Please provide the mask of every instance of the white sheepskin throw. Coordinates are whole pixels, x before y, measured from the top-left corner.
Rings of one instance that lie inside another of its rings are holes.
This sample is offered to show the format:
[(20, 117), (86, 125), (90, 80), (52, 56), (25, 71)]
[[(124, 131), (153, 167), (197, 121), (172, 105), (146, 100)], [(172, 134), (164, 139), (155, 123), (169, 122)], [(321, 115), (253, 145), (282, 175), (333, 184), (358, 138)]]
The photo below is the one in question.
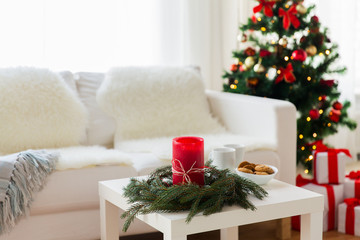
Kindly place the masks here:
[(132, 165), (132, 158), (127, 154), (114, 149), (107, 149), (101, 146), (79, 146), (77, 147), (71, 147), (55, 149), (48, 149), (51, 151), (55, 151), (59, 152), (59, 157), (58, 161), (56, 165), (56, 170), (76, 169), (81, 168), (102, 165), (115, 165), (113, 164), (122, 165)]
[(118, 67), (110, 70), (107, 74), (104, 81), (97, 92), (97, 99), (103, 110), (116, 119), (117, 124), (117, 128), (115, 136), (115, 148), (123, 140), (169, 136), (177, 136), (190, 134), (220, 132), (224, 130), (222, 126), (210, 114), (202, 80), (199, 73), (195, 70), (191, 68), (169, 67)]
[[(201, 134), (196, 136), (204, 138), (204, 147), (205, 159), (206, 159), (211, 150), (215, 148), (222, 147), (226, 144), (241, 144), (245, 145), (246, 151), (263, 150), (277, 151), (276, 143), (266, 139), (249, 136), (240, 135), (229, 133), (221, 133), (219, 134)], [(171, 137), (152, 138), (133, 140), (123, 141), (118, 144), (117, 147), (119, 150), (127, 152), (151, 152), (157, 157), (162, 160), (172, 160), (172, 138), (177, 136)]]
[(5, 153), (11, 153), (29, 149), (51, 148), (77, 145), (85, 133), (87, 118), (85, 107), (70, 89), (59, 75), (46, 69), (40, 69), (28, 67), (19, 67), (17, 68), (6, 68), (0, 69), (0, 152)]

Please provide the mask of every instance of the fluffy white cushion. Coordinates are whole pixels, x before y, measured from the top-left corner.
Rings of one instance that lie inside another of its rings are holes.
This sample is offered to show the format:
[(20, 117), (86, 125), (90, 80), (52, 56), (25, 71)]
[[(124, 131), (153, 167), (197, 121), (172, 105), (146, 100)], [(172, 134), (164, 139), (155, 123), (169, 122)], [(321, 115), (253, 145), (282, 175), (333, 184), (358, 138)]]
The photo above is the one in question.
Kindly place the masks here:
[(104, 79), (105, 75), (104, 73), (86, 72), (80, 72), (74, 74), (76, 81), (78, 92), (79, 97), (83, 103), (86, 107), (89, 114), (89, 122), (87, 130), (87, 137), (86, 141), (82, 142), (85, 145), (100, 145), (105, 146), (112, 147), (114, 139), (115, 131), (116, 126), (115, 121), (112, 117), (103, 112), (98, 105), (96, 98), (96, 93)]
[(196, 70), (188, 68), (168, 67), (134, 67), (120, 68), (112, 68), (107, 74), (105, 80), (101, 86), (97, 93), (97, 99), (101, 107), (108, 113), (116, 119), (117, 127), (115, 138), (115, 148), (124, 139), (135, 139), (168, 136), (176, 136), (190, 134), (217, 132), (223, 131), (223, 127), (210, 115), (209, 108), (205, 94), (202, 80), (199, 74)]
[(62, 78), (57, 74), (45, 69), (39, 69), (27, 67), (0, 69), (0, 152), (5, 153), (11, 153), (31, 148), (36, 149), (41, 148), (60, 147), (73, 145), (77, 145), (82, 137), (85, 133), (86, 123), (86, 111), (83, 105), (72, 90), (67, 86)]
[(55, 169), (59, 170), (74, 169), (100, 165), (112, 165), (116, 164), (127, 165), (132, 165), (132, 158), (127, 154), (114, 149), (107, 149), (101, 146), (80, 146), (76, 147), (71, 147), (55, 149), (47, 149), (51, 151), (56, 151), (60, 153), (60, 156)]

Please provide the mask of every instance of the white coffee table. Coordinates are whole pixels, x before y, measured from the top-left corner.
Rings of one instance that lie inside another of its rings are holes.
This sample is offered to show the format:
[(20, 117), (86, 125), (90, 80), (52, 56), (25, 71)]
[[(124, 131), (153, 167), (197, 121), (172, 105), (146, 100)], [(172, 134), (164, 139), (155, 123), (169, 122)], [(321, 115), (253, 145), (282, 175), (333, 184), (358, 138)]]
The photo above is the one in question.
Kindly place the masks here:
[[(250, 199), (257, 209), (256, 211), (246, 210), (238, 206), (224, 207), (222, 212), (206, 216), (200, 214), (194, 217), (188, 225), (185, 221), (188, 212), (178, 213), (156, 213), (144, 215), (139, 215), (137, 218), (163, 233), (165, 240), (186, 240), (188, 235), (203, 232), (221, 229), (221, 240), (233, 240), (238, 239), (238, 226), (275, 219), (284, 218), (296, 215), (302, 215), (301, 220), (301, 240), (322, 240), (322, 233), (324, 198), (322, 195), (275, 180), (271, 180), (268, 184), (263, 186), (268, 191), (269, 195), (264, 200), (260, 200), (254, 197), (250, 197)], [(127, 199), (123, 197), (123, 189), (129, 182), (129, 178), (99, 182), (100, 207), (101, 217), (101, 240), (119, 240), (119, 227), (120, 221), (119, 208), (125, 210), (131, 206), (127, 203)]]

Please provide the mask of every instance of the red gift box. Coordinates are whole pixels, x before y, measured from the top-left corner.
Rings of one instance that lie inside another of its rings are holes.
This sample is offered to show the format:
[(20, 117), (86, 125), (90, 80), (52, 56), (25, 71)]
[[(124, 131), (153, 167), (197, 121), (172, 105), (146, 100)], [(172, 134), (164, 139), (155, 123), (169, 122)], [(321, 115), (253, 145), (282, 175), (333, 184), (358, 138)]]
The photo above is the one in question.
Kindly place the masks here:
[(315, 181), (320, 184), (339, 184), (344, 182), (345, 178), (345, 169), (346, 159), (351, 156), (348, 149), (332, 149), (328, 148), (326, 149), (320, 149), (314, 152), (313, 171)]
[[(304, 179), (299, 174), (296, 180), (296, 185), (304, 188), (324, 195), (324, 205), (323, 222), (323, 231), (328, 231), (336, 228), (337, 220), (337, 213), (338, 205), (343, 202), (343, 184), (334, 185), (324, 184), (318, 184), (312, 179)], [(300, 230), (300, 216), (293, 216), (292, 219), (292, 228), (296, 230)]]
[(353, 235), (358, 236), (360, 236), (360, 200), (356, 198), (348, 198), (344, 200), (344, 203), (340, 204), (339, 207), (338, 229), (338, 231), (344, 233)]

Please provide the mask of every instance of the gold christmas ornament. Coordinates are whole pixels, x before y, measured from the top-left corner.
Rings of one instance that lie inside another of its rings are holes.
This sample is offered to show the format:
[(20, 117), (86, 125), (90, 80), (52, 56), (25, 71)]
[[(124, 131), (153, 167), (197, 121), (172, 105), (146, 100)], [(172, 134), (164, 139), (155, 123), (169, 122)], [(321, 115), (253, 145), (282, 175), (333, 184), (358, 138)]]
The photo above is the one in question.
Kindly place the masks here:
[(300, 14), (305, 14), (307, 12), (307, 8), (303, 5), (302, 4), (298, 4), (296, 7), (297, 12)]
[(247, 68), (251, 68), (255, 63), (255, 61), (254, 57), (250, 56), (246, 58), (244, 62), (244, 64)]
[(279, 45), (280, 45), (284, 47), (286, 47), (288, 43), (287, 39), (286, 38), (282, 38), (278, 41)]
[(259, 79), (257, 78), (248, 78), (246, 81), (246, 83), (247, 87), (252, 88), (258, 87), (257, 86), (259, 82)]
[(306, 52), (308, 56), (314, 56), (317, 52), (317, 48), (313, 45), (311, 45), (306, 48)]
[(257, 73), (261, 73), (265, 72), (266, 69), (265, 68), (262, 64), (258, 63), (254, 65), (254, 71)]
[(244, 64), (240, 66), (240, 70), (241, 72), (246, 71), (250, 70), (249, 69), (249, 67), (248, 67)]

